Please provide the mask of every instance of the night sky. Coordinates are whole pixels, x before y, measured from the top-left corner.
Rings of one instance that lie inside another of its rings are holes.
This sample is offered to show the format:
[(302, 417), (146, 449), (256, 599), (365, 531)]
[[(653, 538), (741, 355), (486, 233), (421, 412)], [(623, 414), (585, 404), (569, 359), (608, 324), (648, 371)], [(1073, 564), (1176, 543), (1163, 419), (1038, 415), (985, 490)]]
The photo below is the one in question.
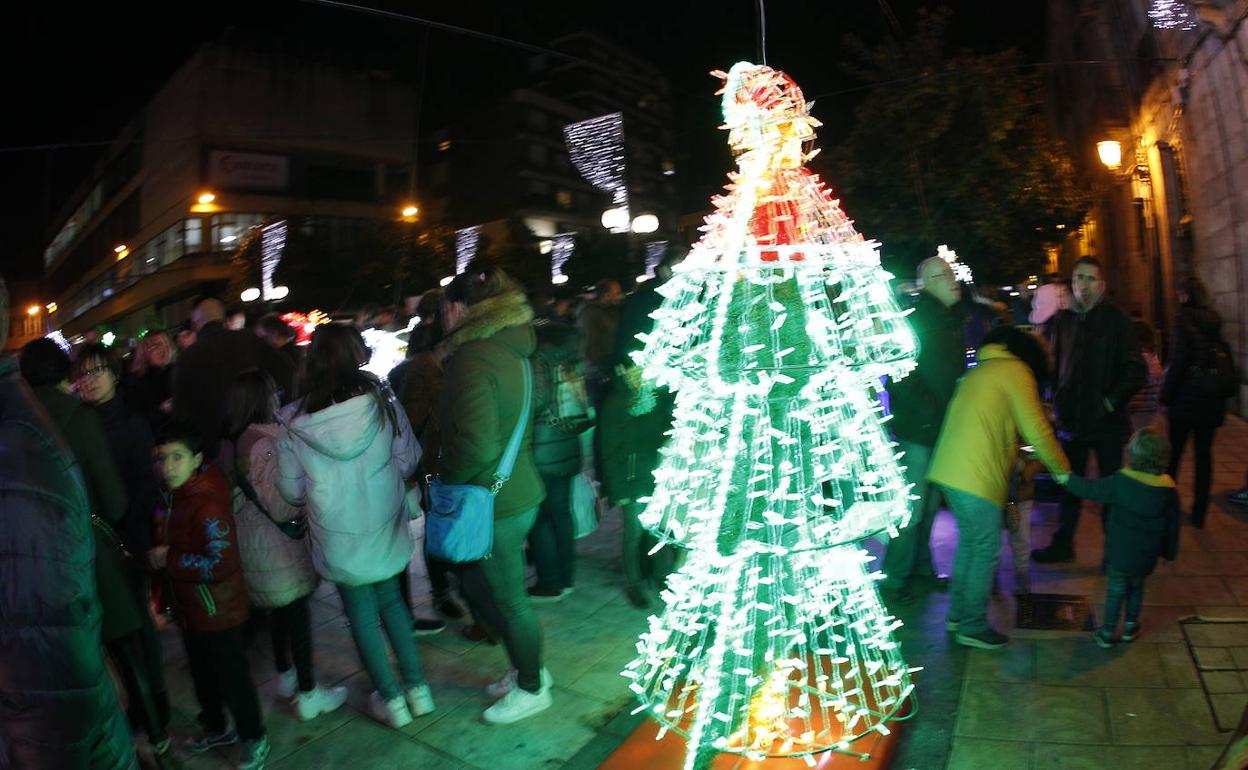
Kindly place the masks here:
[[(0, 52), (6, 83), (7, 120), (0, 124), (0, 178), (3, 182), (2, 226), (6, 237), (0, 268), (9, 278), (37, 278), (47, 228), (101, 152), (169, 76), (203, 42), (229, 36), (290, 54), (391, 71), (400, 80), (415, 82), (421, 41), (427, 36), (430, 45), (423, 129), (439, 128), (463, 99), (479, 98), (516, 84), (511, 78), (529, 54), (500, 43), (291, 0), (244, 3), (222, 0), (204, 4), (47, 2), (22, 4), (9, 12), (7, 39)], [(706, 73), (743, 59), (756, 60), (757, 32), (755, 0), (597, 3), (555, 1), (427, 3), (360, 0), (360, 4), (402, 12), (538, 45), (578, 28), (589, 28), (653, 61), (669, 76), (676, 110), (681, 197), (686, 210), (699, 210), (732, 165), (717, 122), (716, 82)], [(814, 113), (825, 125), (818, 144), (826, 149), (853, 124), (852, 110), (863, 85), (846, 77), (842, 65), (845, 34), (876, 42), (891, 31), (890, 13), (905, 30), (912, 26), (918, 0), (769, 0), (767, 12), (767, 63), (788, 72), (817, 104)], [(1007, 18), (991, 0), (951, 0), (955, 44), (986, 52), (1014, 46), (1036, 61), (1043, 50), (1043, 2), (1027, 2)]]

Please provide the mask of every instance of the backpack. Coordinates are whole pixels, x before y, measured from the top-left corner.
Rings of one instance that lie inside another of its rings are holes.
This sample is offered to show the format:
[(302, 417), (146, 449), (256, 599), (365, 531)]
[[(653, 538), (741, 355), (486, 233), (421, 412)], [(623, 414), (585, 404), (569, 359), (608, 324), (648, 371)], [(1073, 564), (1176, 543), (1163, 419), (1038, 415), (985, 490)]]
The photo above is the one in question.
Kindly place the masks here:
[(1200, 374), (1198, 381), (1200, 392), (1210, 398), (1228, 398), (1234, 396), (1238, 386), (1238, 377), (1229, 345), (1219, 337), (1208, 342), (1199, 364)]
[(1218, 332), (1204, 333), (1192, 328), (1192, 340), (1197, 349), (1187, 370), (1187, 378), (1191, 385), (1192, 391), (1200, 397), (1211, 399), (1223, 399), (1235, 395), (1238, 385), (1238, 375), (1229, 346)]

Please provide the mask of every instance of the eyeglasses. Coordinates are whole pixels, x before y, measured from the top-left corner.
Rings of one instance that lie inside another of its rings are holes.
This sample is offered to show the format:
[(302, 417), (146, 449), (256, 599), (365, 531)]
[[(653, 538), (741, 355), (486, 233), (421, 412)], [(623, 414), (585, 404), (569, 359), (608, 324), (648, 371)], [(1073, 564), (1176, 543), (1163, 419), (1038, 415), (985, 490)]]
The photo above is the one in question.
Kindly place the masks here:
[(96, 377), (111, 371), (109, 366), (101, 365), (81, 371), (78, 376), (78, 379), (86, 379)]

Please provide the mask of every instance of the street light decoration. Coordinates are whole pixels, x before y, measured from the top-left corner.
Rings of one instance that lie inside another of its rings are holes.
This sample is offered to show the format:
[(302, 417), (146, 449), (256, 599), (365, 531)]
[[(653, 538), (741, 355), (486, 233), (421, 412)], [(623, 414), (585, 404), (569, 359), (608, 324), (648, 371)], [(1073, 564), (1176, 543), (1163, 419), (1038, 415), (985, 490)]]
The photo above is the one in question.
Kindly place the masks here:
[(1155, 28), (1169, 30), (1175, 29), (1182, 30), (1194, 30), (1197, 26), (1197, 21), (1190, 5), (1182, 0), (1153, 0), (1148, 15)]
[(281, 260), (287, 240), (288, 226), (286, 220), (279, 220), (265, 226), (261, 230), (261, 293), (265, 300), (272, 300), (281, 299), (277, 294), (277, 289), (286, 287), (274, 287), (273, 282), (275, 272)]
[(627, 187), (623, 119), (622, 113), (617, 112), (567, 125), (563, 130), (571, 161), (580, 174), (595, 187), (611, 193), (613, 208), (624, 210), (622, 224), (616, 220), (612, 226), (607, 225), (604, 217), (604, 225), (613, 232), (627, 232), (629, 224), (628, 210), (629, 200)]
[(456, 231), (455, 245), (456, 259), (456, 275), (463, 273), (476, 256), (478, 251), (482, 226), (478, 225), (460, 229)]
[(888, 734), (890, 722), (901, 717), (914, 686), (893, 634), (900, 625), (881, 604), (862, 540), (882, 533), (896, 534), (909, 520), (909, 489), (875, 395), (880, 376), (904, 377), (915, 364), (916, 342), (880, 265), (878, 245), (862, 238), (819, 177), (803, 166), (812, 155), (802, 150), (817, 125), (797, 85), (781, 71), (742, 62), (721, 77), (725, 125), (738, 167), (689, 255), (658, 290), (663, 299), (634, 359), (644, 374), (637, 412), (649, 401), (644, 389), (662, 386), (675, 391), (674, 420), (640, 521), (666, 544), (688, 548), (688, 557), (663, 590), (666, 609), (649, 623), (624, 674), (648, 715), (687, 739), (686, 770), (705, 770), (721, 751), (759, 760), (767, 756), (813, 757), (823, 751), (852, 752), (853, 741), (869, 733)]
[(551, 264), (552, 284), (559, 285), (566, 283), (568, 277), (564, 271), (565, 266), (575, 251), (576, 239), (576, 234), (572, 232), (556, 234), (551, 240)]

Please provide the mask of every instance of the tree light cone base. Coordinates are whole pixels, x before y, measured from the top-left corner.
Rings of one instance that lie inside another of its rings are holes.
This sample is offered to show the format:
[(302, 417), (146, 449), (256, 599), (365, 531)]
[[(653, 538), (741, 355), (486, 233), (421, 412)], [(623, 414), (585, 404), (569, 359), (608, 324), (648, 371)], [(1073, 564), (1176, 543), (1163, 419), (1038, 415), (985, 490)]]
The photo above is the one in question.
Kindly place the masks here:
[[(686, 759), (687, 747), (685, 740), (679, 735), (669, 731), (661, 740), (656, 740), (660, 727), (655, 721), (647, 719), (599, 766), (599, 770), (681, 770)], [(851, 744), (851, 751), (870, 756), (865, 760), (856, 755), (828, 751), (816, 756), (814, 770), (884, 770), (890, 766), (906, 722), (891, 722), (889, 735), (869, 734)], [(759, 761), (750, 760), (736, 754), (720, 754), (710, 770), (811, 770), (811, 766), (802, 758), (785, 757), (771, 758)]]

